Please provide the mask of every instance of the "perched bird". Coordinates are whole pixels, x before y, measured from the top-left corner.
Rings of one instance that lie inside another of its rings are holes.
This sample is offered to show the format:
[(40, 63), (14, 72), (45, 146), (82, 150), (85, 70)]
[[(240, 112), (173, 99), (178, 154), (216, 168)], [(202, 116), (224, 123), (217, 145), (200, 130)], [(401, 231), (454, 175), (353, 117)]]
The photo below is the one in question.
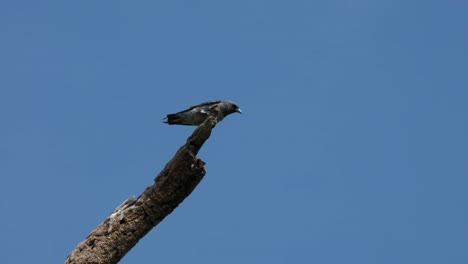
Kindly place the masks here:
[(211, 101), (196, 105), (184, 110), (177, 113), (167, 115), (163, 122), (172, 125), (201, 125), (214, 109), (216, 106), (220, 110), (216, 117), (218, 123), (226, 117), (226, 116), (235, 112), (242, 113), (241, 109), (233, 102), (227, 100), (223, 101), (217, 100), (219, 101)]

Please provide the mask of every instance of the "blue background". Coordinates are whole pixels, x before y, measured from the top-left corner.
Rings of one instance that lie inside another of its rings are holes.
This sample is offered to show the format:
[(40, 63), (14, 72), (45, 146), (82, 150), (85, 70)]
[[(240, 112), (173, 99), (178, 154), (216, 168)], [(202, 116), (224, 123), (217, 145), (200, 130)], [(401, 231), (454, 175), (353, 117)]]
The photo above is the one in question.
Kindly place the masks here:
[(232, 99), (240, 105), (245, 114), (233, 114), (218, 125), (198, 156), (207, 162), (207, 175), (193, 193), (170, 215), (137, 244), (120, 263), (468, 263), (468, 139), (468, 5), (465, 1), (174, 1), (40, 1), (0, 1), (0, 167), (1, 215), (0, 258), (2, 263), (61, 263), (74, 248), (124, 200), (143, 191), (192, 132), (194, 127), (169, 126), (160, 122), (165, 115), (211, 99)]

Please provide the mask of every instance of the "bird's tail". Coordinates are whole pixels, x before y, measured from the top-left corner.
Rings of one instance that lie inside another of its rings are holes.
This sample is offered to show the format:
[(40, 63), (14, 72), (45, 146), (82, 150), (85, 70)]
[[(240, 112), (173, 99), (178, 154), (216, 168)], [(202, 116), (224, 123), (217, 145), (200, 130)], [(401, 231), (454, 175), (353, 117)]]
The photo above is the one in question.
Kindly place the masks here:
[(168, 114), (163, 120), (163, 122), (168, 124), (171, 125), (176, 124), (181, 122), (180, 117), (176, 114)]

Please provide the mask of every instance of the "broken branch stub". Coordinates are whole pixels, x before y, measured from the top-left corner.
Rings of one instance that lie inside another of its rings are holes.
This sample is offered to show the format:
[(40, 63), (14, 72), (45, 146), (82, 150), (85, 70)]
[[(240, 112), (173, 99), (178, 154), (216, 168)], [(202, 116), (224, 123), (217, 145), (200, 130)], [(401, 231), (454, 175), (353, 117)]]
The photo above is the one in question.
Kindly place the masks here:
[(113, 212), (75, 248), (65, 261), (66, 264), (97, 263), (117, 263), (137, 242), (176, 208), (195, 188), (205, 175), (205, 163), (196, 156), (198, 152), (210, 135), (217, 122), (215, 117), (220, 109), (214, 109), (213, 113), (197, 128), (187, 140), (186, 144), (181, 147), (154, 180), (154, 184), (146, 189), (136, 200), (131, 198), (127, 200)]

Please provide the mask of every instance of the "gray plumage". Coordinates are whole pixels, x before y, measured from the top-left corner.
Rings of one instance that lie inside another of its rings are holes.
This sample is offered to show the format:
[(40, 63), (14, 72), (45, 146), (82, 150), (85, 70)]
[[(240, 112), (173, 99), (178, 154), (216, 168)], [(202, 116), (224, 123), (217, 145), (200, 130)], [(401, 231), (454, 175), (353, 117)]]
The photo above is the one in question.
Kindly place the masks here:
[(198, 125), (202, 124), (216, 106), (220, 110), (217, 115), (217, 122), (219, 122), (225, 118), (228, 115), (235, 112), (242, 113), (239, 107), (234, 102), (227, 100), (223, 101), (217, 100), (219, 101), (211, 101), (196, 105), (184, 110), (177, 113), (167, 115), (163, 122), (172, 125)]

